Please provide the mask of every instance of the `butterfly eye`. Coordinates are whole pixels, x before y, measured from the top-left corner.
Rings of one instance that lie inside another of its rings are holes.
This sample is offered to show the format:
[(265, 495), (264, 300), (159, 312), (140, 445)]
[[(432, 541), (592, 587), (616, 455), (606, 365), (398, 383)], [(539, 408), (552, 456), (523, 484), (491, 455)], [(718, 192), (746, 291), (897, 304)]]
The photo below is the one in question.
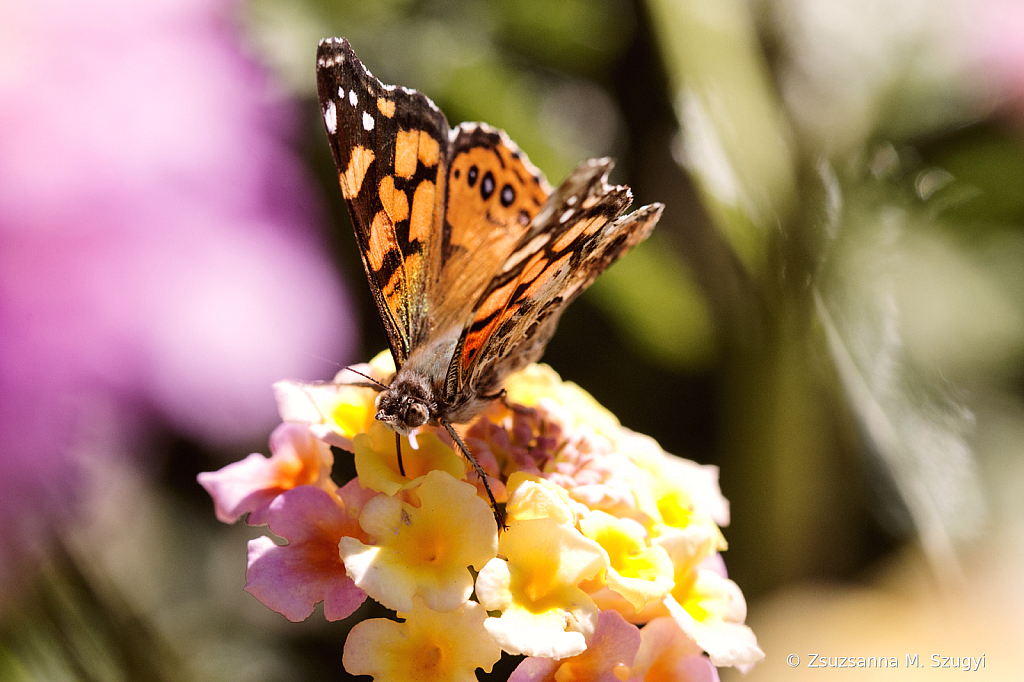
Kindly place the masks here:
[(413, 428), (421, 425), (427, 422), (429, 417), (427, 408), (424, 404), (417, 402), (413, 402), (409, 404), (404, 420), (407, 427)]

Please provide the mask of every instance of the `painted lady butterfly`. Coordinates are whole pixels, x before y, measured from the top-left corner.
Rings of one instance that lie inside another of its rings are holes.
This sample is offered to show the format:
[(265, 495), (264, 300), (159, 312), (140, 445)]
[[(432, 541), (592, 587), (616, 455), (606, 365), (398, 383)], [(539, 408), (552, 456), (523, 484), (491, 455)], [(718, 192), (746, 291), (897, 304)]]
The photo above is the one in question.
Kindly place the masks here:
[(540, 358), (564, 308), (617, 258), (648, 236), (663, 210), (657, 203), (620, 218), (633, 199), (629, 188), (606, 183), (612, 160), (594, 159), (580, 164), (553, 193), (544, 178), (504, 132), (476, 122), (449, 129), (446, 118), (430, 99), (415, 90), (381, 84), (360, 62), (346, 39), (321, 40), (317, 57), (318, 92), (325, 125), (372, 293), (398, 370), (391, 383), (378, 394), (375, 417), (403, 436), (422, 424), (443, 425), (486, 483), (483, 471), (451, 425), (470, 420), (501, 393), (504, 377)]

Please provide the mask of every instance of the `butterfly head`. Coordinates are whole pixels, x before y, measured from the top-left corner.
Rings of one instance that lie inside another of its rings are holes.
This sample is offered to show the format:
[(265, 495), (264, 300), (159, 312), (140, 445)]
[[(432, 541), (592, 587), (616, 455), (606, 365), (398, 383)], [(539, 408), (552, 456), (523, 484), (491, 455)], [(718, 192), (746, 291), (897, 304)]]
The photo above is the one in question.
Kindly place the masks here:
[(428, 382), (419, 377), (397, 377), (388, 388), (379, 393), (376, 400), (376, 419), (383, 422), (399, 434), (406, 435), (414, 428), (433, 421), (437, 409), (435, 401), (431, 400), (431, 393)]

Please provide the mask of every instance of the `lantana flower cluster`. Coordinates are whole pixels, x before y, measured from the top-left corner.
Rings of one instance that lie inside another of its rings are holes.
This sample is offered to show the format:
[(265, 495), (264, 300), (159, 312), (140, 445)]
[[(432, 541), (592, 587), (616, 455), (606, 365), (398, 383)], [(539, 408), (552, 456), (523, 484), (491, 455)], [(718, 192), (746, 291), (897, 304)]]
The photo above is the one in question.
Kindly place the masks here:
[[(718, 679), (717, 666), (748, 668), (764, 657), (745, 621), (746, 605), (740, 589), (727, 577), (720, 554), (727, 546), (719, 527), (728, 524), (728, 504), (718, 489), (717, 470), (666, 454), (653, 439), (627, 430), (589, 395), (544, 365), (532, 365), (507, 379), (505, 395), (473, 422), (456, 428), (487, 474), (490, 489), (505, 509), (507, 527), (497, 527), (484, 486), (443, 429), (424, 425), (400, 440), (401, 468), (394, 433), (375, 419), (375, 391), (361, 374), (386, 384), (395, 371), (389, 353), (322, 383), (279, 382), (274, 388), (283, 422), (270, 438), (271, 458), (256, 454), (198, 478), (214, 500), (217, 518), (231, 524), (246, 515), (249, 525), (265, 525), (286, 544), (265, 536), (249, 542), (246, 591), (293, 622), (307, 618), (320, 601), (328, 621), (351, 616), (368, 596), (397, 613), (397, 620), (374, 618), (355, 624), (344, 645), (343, 664), (350, 673), (371, 675), (377, 681), (475, 680), (477, 667), (489, 672), (503, 652), (525, 656), (510, 678), (514, 682), (569, 681), (645, 682)], [(331, 478), (333, 446), (353, 454), (357, 477), (340, 486)]]

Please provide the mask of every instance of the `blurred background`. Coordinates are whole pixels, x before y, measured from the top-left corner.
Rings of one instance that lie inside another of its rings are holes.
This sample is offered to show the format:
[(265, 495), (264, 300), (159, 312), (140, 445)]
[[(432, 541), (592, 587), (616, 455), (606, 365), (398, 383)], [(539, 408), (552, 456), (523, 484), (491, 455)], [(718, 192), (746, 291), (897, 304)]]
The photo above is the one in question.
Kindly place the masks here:
[[(844, 670), (843, 679), (934, 678), (931, 655), (985, 657), (987, 679), (1016, 679), (1024, 668), (1024, 394), (1024, 3), (1019, 0), (228, 0), (99, 0), (89, 3), (42, 1), (0, 4), (0, 566), (0, 680), (345, 680), (340, 660), (347, 622), (291, 624), (244, 592), (245, 541), (263, 530), (220, 525), (194, 475), (261, 451), (277, 419), (270, 384), (278, 379), (324, 379), (386, 347), (358, 259), (315, 99), (314, 56), (319, 38), (344, 35), (378, 78), (426, 92), (455, 123), (480, 119), (505, 129), (554, 184), (582, 159), (609, 154), (619, 160), (612, 180), (632, 185), (638, 205), (660, 200), (668, 206), (653, 237), (609, 271), (566, 314), (544, 360), (586, 389), (631, 428), (652, 435), (670, 452), (721, 468), (721, 487), (733, 506), (726, 565), (748, 598), (749, 620), (768, 656), (749, 680), (796, 679), (829, 673), (805, 669), (809, 655), (897, 657), (901, 671)], [(785, 665), (791, 652), (804, 659), (798, 670)], [(923, 668), (904, 669), (915, 653)]]

